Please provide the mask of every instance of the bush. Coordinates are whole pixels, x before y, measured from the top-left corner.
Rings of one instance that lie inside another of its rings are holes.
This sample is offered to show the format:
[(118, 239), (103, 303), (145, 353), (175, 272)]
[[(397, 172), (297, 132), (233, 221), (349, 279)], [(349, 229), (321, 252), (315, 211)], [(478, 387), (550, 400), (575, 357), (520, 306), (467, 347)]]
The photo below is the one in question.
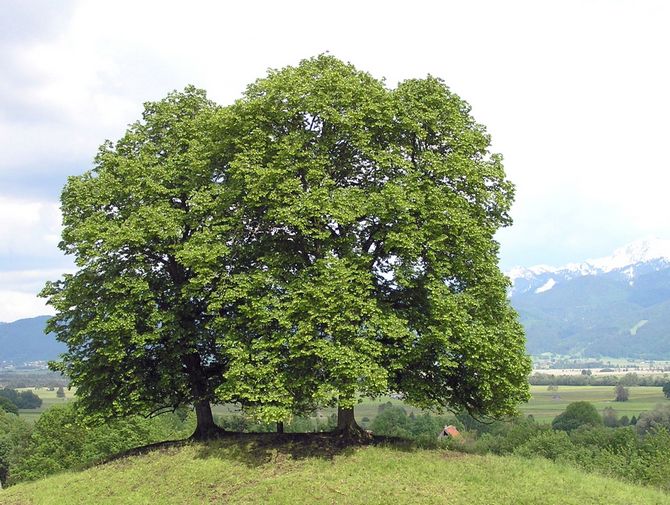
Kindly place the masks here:
[(6, 413), (0, 410), (0, 484), (6, 485), (12, 476), (13, 469), (26, 454), (30, 439), (31, 429), (30, 425), (15, 415)]
[(670, 405), (657, 405), (655, 409), (651, 411), (642, 413), (637, 419), (636, 428), (639, 434), (644, 434), (656, 428), (661, 428), (670, 429)]
[(4, 389), (0, 389), (0, 396), (8, 399), (19, 409), (34, 409), (42, 407), (42, 400), (31, 391), (24, 391), (20, 392), (19, 391), (6, 387)]
[(554, 461), (560, 458), (568, 458), (570, 454), (574, 452), (575, 448), (567, 433), (562, 431), (543, 430), (515, 450), (513, 454), (524, 457), (535, 457), (540, 456)]
[(114, 454), (137, 447), (164, 440), (183, 438), (191, 434), (194, 428), (194, 420), (192, 415), (183, 423), (176, 414), (164, 414), (152, 419), (133, 417), (116, 420), (105, 424), (90, 426), (78, 415), (75, 403), (66, 405), (54, 407), (43, 413), (34, 425), (27, 450), (27, 455), (16, 464), (11, 476), (11, 482), (36, 479), (65, 469), (80, 468)]
[(570, 403), (564, 412), (558, 415), (552, 422), (552, 428), (556, 430), (570, 431), (584, 425), (597, 426), (602, 426), (602, 420), (595, 407), (591, 403), (584, 401)]
[(12, 401), (5, 397), (0, 397), (0, 412), (4, 412), (13, 414), (18, 415), (18, 408)]
[[(404, 408), (396, 406), (386, 406), (375, 418), (372, 422), (370, 428), (375, 434), (407, 438), (411, 438), (410, 421)], [(436, 432), (435, 437), (438, 437)]]

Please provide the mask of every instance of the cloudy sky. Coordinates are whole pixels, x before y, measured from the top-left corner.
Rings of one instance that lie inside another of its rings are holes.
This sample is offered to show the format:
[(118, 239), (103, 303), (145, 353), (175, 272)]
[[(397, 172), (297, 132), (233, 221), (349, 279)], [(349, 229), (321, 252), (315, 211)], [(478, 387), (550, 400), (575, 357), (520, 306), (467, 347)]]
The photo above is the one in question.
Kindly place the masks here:
[(118, 139), (129, 123), (139, 118), (144, 100), (155, 100), (190, 83), (203, 87), (216, 102), (226, 104), (238, 97), (246, 85), (266, 72), (326, 51), (396, 85), (399, 80), (430, 74), (444, 78), (450, 87), (472, 105), (475, 118), (489, 128), (496, 150), (504, 155), (507, 174), (517, 187), (513, 227), (500, 232), (501, 268), (542, 263), (555, 265), (601, 256), (630, 241), (649, 236), (670, 238), (668, 207), (670, 184), (670, 71), (668, 66), (670, 2), (637, 0), (511, 1), (352, 1), (324, 2), (276, 1), (216, 2), (124, 1), (104, 2), (1, 0), (0, 9), (0, 322), (49, 312), (35, 295), (46, 281), (71, 268), (71, 261), (58, 252), (59, 223), (58, 198), (67, 176), (85, 172), (103, 139)]

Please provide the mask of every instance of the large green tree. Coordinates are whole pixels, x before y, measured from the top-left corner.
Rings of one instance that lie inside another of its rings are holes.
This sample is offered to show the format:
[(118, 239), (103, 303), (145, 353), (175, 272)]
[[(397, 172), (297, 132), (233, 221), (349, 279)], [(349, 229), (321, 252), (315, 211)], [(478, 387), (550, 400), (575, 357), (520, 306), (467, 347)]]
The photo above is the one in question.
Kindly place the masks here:
[(192, 261), (217, 249), (203, 246), (199, 233), (211, 214), (208, 204), (219, 189), (220, 172), (210, 154), (209, 119), (217, 108), (201, 91), (188, 87), (183, 93), (172, 93), (165, 100), (145, 104), (142, 120), (134, 123), (117, 143), (107, 142), (101, 147), (93, 169), (69, 179), (62, 193), (63, 232), (60, 248), (74, 258), (78, 271), (46, 286), (43, 293), (58, 313), (48, 322), (48, 331), (53, 331), (69, 348), (52, 367), (68, 375), (77, 389), (78, 405), (92, 418), (106, 419), (135, 413), (154, 414), (186, 404), (194, 404), (197, 417), (196, 437), (205, 438), (217, 433), (210, 407), (228, 362), (208, 324), (214, 315), (207, 308), (213, 287), (194, 284)]
[(235, 307), (234, 316), (217, 320), (224, 346), (233, 351), (229, 368), (218, 392), (224, 397), (242, 396), (249, 405), (259, 405), (268, 417), (279, 417), (315, 404), (338, 403), (340, 410), (339, 430), (354, 428), (353, 407), (359, 395), (379, 395), (394, 391), (420, 407), (463, 409), (479, 415), (499, 416), (513, 413), (517, 404), (528, 398), (527, 375), (530, 369), (521, 327), (506, 298), (507, 280), (499, 270), (495, 231), (511, 222), (508, 214), (514, 189), (505, 177), (500, 156), (489, 153), (490, 136), (471, 118), (469, 106), (434, 77), (401, 82), (393, 91), (366, 73), (327, 55), (270, 74), (249, 87), (244, 97), (219, 115), (217, 140), (222, 152), (231, 153), (228, 182), (241, 198), (233, 210), (245, 225), (245, 265), (228, 270), (214, 303), (220, 309)]
[(69, 180), (62, 197), (64, 224), (62, 250), (75, 256), (78, 272), (46, 287), (44, 293), (58, 312), (48, 325), (69, 348), (56, 368), (70, 375), (88, 415), (106, 417), (195, 405), (198, 422), (196, 437), (216, 434), (209, 403), (213, 401), (239, 402), (266, 420), (282, 420), (320, 405), (339, 405), (339, 430), (356, 430), (353, 408), (359, 396), (398, 392), (421, 407), (461, 409), (486, 417), (511, 414), (528, 395), (526, 376), (530, 369), (521, 328), (506, 298), (507, 279), (499, 272), (495, 231), (511, 222), (508, 214), (514, 189), (505, 177), (500, 156), (489, 153), (489, 135), (471, 118), (469, 106), (434, 77), (402, 82), (395, 88), (325, 54), (271, 73), (256, 82), (231, 106), (219, 109), (194, 88), (147, 105), (144, 115), (117, 144), (104, 144), (93, 170)]

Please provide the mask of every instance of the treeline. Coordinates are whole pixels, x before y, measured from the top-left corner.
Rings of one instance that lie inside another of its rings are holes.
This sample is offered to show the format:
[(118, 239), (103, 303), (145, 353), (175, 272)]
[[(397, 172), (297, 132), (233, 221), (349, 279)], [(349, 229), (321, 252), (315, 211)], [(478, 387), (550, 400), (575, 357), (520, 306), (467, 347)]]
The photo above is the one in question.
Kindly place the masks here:
[[(8, 401), (12, 405), (18, 409), (36, 409), (42, 407), (42, 399), (31, 391), (18, 391), (8, 387), (0, 389), (0, 398), (3, 398)], [(5, 406), (10, 406), (4, 401), (0, 406), (1, 410)], [(3, 409), (7, 411), (7, 407)]]
[(38, 388), (51, 387), (55, 388), (60, 387), (67, 387), (69, 384), (69, 379), (59, 373), (48, 371), (22, 372), (10, 371), (0, 372), (0, 386), (12, 388), (21, 388), (36, 387)]
[(534, 373), (529, 378), (530, 385), (562, 386), (614, 386), (618, 385), (631, 386), (654, 386), (661, 387), (670, 381), (670, 374), (656, 375), (640, 375), (636, 373), (628, 373), (623, 376), (611, 375), (603, 375), (597, 376), (586, 373), (577, 375), (559, 375), (540, 373)]

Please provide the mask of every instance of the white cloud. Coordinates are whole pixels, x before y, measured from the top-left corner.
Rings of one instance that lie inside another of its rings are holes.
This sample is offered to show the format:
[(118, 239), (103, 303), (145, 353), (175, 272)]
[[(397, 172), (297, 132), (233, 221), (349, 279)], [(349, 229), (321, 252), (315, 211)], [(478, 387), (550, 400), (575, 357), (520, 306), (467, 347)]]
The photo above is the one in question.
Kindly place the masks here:
[(18, 319), (33, 317), (40, 315), (50, 315), (54, 314), (53, 309), (45, 304), (45, 300), (39, 298), (34, 294), (17, 291), (7, 291), (0, 289), (0, 322), (12, 322)]
[(25, 200), (13, 197), (0, 196), (0, 269), (6, 269), (2, 265), (2, 258), (9, 258), (19, 262), (27, 258), (61, 257), (57, 247), (60, 234), (61, 216), (58, 204), (48, 201)]
[[(489, 127), (496, 149), (504, 154), (507, 173), (517, 186), (514, 227), (499, 234), (505, 264), (565, 263), (602, 255), (635, 238), (652, 234), (670, 238), (670, 228), (664, 208), (670, 177), (666, 148), (670, 113), (670, 71), (665, 63), (670, 37), (667, 27), (670, 5), (663, 1), (568, 1), (557, 3), (526, 1), (418, 2), (357, 2), (345, 0), (335, 5), (304, 1), (194, 2), (121, 0), (115, 3), (75, 2), (70, 15), (58, 17), (44, 36), (18, 41), (16, 36), (5, 49), (9, 55), (0, 88), (5, 103), (0, 102), (0, 174), (15, 174), (18, 167), (32, 167), (24, 183), (27, 193), (35, 180), (56, 170), (81, 173), (104, 138), (118, 139), (128, 123), (140, 118), (142, 101), (157, 99), (189, 82), (205, 88), (219, 103), (229, 103), (268, 68), (297, 63), (300, 59), (328, 51), (389, 82), (430, 73), (441, 77), (471, 104), (476, 119)], [(0, 199), (0, 253), (22, 255), (48, 247), (48, 235), (59, 235), (48, 217), (34, 218), (51, 204), (23, 200), (10, 209), (17, 220), (6, 218)]]

